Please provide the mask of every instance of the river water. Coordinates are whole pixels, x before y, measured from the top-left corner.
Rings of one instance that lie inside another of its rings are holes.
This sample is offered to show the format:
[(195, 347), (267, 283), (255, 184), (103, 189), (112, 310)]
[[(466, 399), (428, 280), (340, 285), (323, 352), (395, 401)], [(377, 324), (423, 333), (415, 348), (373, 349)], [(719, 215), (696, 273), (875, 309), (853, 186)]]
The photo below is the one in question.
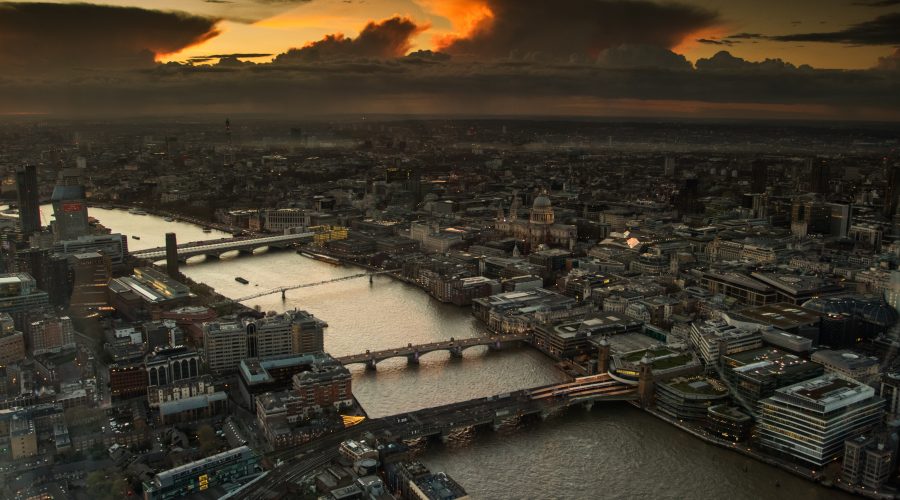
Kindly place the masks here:
[[(842, 498), (847, 497), (732, 452), (712, 446), (624, 403), (597, 404), (591, 412), (575, 408), (566, 414), (504, 433), (480, 432), (473, 438), (430, 444), (418, 457), (435, 471), (446, 471), (464, 486), (474, 498), (493, 499), (604, 498), (737, 499), (770, 498)], [(469, 309), (440, 303), (417, 288), (380, 275), (370, 284), (366, 277), (290, 291), (283, 302), (279, 293), (245, 302), (274, 312), (297, 307), (309, 311), (329, 323), (325, 336), (326, 350), (337, 356), (445, 339), (483, 335), (488, 332), (471, 316)], [(380, 363), (376, 372), (367, 372), (361, 367), (353, 366), (353, 392), (370, 416), (376, 417), (541, 385), (564, 380), (547, 357), (526, 347), (493, 352), (481, 347), (466, 350), (463, 359), (451, 359), (447, 353), (435, 352), (423, 357), (419, 366), (407, 366), (405, 359), (393, 359)], [(359, 273), (357, 269), (334, 266), (285, 251), (188, 264), (181, 269), (188, 277), (211, 286), (224, 296), (239, 298), (279, 286), (316, 282)], [(165, 232), (175, 231), (180, 243), (221, 237), (222, 232), (204, 233), (197, 226), (114, 210), (92, 208), (89, 214), (114, 231), (138, 235), (140, 240), (129, 239), (129, 249), (163, 246)], [(250, 281), (246, 286), (234, 281), (237, 275)]]

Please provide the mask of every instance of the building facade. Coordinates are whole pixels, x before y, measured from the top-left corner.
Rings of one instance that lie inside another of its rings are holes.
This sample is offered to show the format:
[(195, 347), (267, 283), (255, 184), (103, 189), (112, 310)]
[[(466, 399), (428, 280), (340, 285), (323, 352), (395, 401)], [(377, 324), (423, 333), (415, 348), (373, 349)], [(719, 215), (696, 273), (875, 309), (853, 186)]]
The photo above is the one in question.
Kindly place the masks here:
[(577, 227), (573, 225), (557, 224), (555, 220), (555, 215), (550, 198), (543, 194), (535, 198), (528, 220), (518, 220), (518, 197), (515, 197), (507, 217), (498, 217), (495, 226), (498, 232), (524, 242), (530, 252), (544, 247), (557, 246), (572, 249), (577, 240)]
[(827, 374), (820, 377), (778, 389), (772, 397), (761, 400), (758, 428), (760, 444), (771, 451), (789, 456), (800, 462), (815, 467), (821, 467), (843, 454), (844, 442), (847, 438), (867, 432), (881, 421), (884, 411), (884, 401), (876, 395), (874, 389), (862, 383), (842, 378), (834, 374)]
[(305, 311), (293, 310), (281, 314), (271, 315), (258, 319), (244, 318), (239, 320), (234, 318), (204, 324), (204, 353), (210, 371), (217, 373), (236, 371), (241, 360), (245, 358), (266, 358), (288, 354), (299, 354), (307, 352), (322, 352), (324, 347), (323, 327), (320, 321)]
[(12, 317), (17, 328), (23, 331), (29, 315), (45, 308), (49, 305), (49, 295), (45, 292), (37, 289), (36, 282), (33, 277), (26, 273), (17, 273), (13, 274), (0, 274), (0, 312), (8, 313)]
[(23, 333), (15, 329), (14, 321), (10, 315), (6, 313), (0, 313), (0, 366), (5, 366), (18, 363), (26, 359), (25, 341)]
[(259, 457), (248, 446), (243, 446), (158, 473), (149, 481), (143, 484), (144, 500), (166, 500), (200, 493), (212, 487), (230, 484), (237, 487), (232, 481), (260, 472)]
[(72, 320), (67, 316), (57, 316), (51, 313), (47, 313), (28, 324), (27, 330), (28, 346), (32, 355), (37, 355), (49, 353), (56, 353), (76, 347), (74, 326)]

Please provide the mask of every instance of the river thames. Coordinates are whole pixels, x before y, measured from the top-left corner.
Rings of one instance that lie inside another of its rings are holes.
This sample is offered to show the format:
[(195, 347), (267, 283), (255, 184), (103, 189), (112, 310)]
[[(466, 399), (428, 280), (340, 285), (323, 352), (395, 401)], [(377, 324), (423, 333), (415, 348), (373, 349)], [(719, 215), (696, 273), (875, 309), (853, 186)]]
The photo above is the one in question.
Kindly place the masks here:
[[(431, 444), (418, 455), (434, 471), (445, 471), (463, 485), (474, 499), (618, 498), (725, 499), (784, 498), (826, 499), (852, 497), (818, 486), (751, 459), (705, 443), (625, 403), (596, 404), (591, 412), (576, 408), (560, 416), (501, 433), (480, 432), (473, 437)], [(370, 284), (366, 277), (288, 292), (285, 302), (278, 293), (247, 302), (267, 312), (296, 308), (307, 310), (328, 323), (325, 335), (325, 349), (337, 356), (445, 339), (488, 334), (467, 309), (440, 303), (416, 287), (380, 275)], [(423, 357), (420, 366), (407, 366), (405, 359), (392, 359), (379, 364), (377, 372), (367, 372), (361, 367), (353, 367), (353, 392), (370, 416), (376, 417), (552, 383), (564, 379), (549, 358), (530, 348), (520, 347), (493, 353), (478, 347), (465, 351), (463, 359), (451, 359), (447, 353), (436, 352)], [(182, 272), (194, 280), (211, 286), (224, 296), (236, 298), (274, 287), (315, 282), (358, 273), (357, 269), (334, 266), (285, 251), (182, 265)], [(128, 234), (130, 250), (162, 246), (165, 232), (176, 231), (179, 242), (219, 238), (225, 233), (204, 233), (198, 226), (114, 210), (90, 208), (90, 215), (112, 230)], [(250, 281), (246, 286), (234, 281), (239, 276)]]

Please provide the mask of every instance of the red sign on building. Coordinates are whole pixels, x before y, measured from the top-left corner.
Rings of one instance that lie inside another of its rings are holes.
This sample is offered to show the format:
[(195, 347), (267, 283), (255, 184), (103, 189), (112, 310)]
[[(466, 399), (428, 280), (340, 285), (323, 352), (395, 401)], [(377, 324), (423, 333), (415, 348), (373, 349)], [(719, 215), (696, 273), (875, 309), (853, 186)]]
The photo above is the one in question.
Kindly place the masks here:
[(82, 211), (83, 204), (79, 202), (67, 202), (62, 204), (63, 212), (78, 212)]

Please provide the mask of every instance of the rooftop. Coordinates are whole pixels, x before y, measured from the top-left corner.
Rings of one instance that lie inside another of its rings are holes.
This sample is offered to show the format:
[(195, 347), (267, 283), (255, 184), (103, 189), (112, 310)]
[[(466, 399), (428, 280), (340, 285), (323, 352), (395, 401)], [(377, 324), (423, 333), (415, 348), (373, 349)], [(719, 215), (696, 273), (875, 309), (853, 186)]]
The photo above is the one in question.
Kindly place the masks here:
[(228, 400), (225, 392), (218, 391), (211, 394), (203, 394), (182, 399), (164, 402), (160, 403), (159, 408), (160, 415), (170, 415), (180, 413), (186, 411), (204, 408), (208, 407), (211, 402), (222, 401)]
[(826, 413), (867, 400), (875, 397), (874, 389), (858, 381), (843, 378), (835, 374), (828, 374), (776, 390), (776, 394), (771, 399), (787, 402), (793, 402), (817, 411)]
[(853, 371), (870, 369), (880, 364), (879, 360), (874, 357), (865, 356), (850, 350), (829, 350), (820, 350), (812, 354), (811, 359), (826, 365), (835, 367), (843, 371)]
[(692, 327), (701, 335), (708, 338), (713, 337), (741, 337), (754, 335), (758, 335), (758, 332), (753, 331), (730, 325), (724, 321), (718, 320), (709, 320), (705, 321), (692, 323)]
[(724, 396), (728, 394), (728, 388), (718, 380), (712, 378), (701, 376), (695, 377), (678, 377), (664, 384), (681, 393), (706, 396)]
[(426, 496), (430, 500), (450, 500), (467, 497), (466, 491), (455, 481), (444, 473), (429, 474), (415, 480), (416, 485)]
[(690, 364), (694, 361), (694, 356), (689, 352), (682, 352), (662, 346), (657, 346), (645, 349), (625, 353), (618, 358), (624, 362), (630, 364), (638, 364), (647, 354), (651, 359), (651, 368), (655, 371), (662, 371)]
[(792, 295), (804, 295), (816, 293), (832, 293), (840, 291), (842, 287), (831, 280), (816, 276), (800, 275), (785, 273), (776, 273), (754, 272), (752, 276), (766, 284)]
[(787, 303), (776, 303), (757, 307), (740, 310), (739, 314), (753, 321), (761, 323), (768, 324), (780, 329), (787, 330), (801, 326), (813, 324), (819, 320), (820, 315), (815, 311)]
[(751, 416), (742, 411), (738, 408), (728, 404), (721, 404), (708, 407), (708, 412), (712, 415), (717, 415), (729, 419), (742, 422), (746, 422), (751, 420)]

